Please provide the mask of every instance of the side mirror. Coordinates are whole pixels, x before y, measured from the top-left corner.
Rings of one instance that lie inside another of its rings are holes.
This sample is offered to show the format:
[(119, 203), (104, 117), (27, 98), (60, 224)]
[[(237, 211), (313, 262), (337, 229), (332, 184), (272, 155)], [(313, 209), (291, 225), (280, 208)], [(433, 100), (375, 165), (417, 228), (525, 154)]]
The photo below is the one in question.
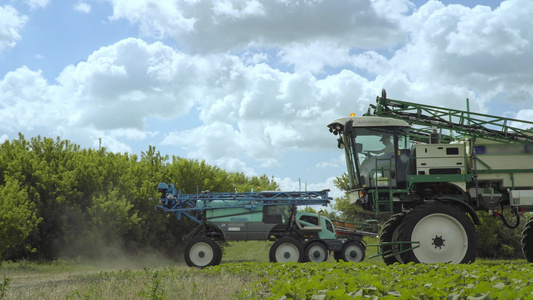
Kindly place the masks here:
[(340, 149), (344, 149), (344, 145), (343, 141), (342, 136), (341, 136), (337, 139), (338, 143), (337, 147)]

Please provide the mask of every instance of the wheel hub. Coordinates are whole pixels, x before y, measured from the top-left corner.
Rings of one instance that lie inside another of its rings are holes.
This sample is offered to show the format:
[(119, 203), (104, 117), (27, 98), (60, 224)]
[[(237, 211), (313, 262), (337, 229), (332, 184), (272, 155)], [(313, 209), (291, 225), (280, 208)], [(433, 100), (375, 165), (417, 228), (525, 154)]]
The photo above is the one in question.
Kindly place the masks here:
[(314, 251), (313, 254), (312, 254), (315, 259), (316, 259), (320, 258), (321, 254), (320, 251), (316, 250), (318, 251)]
[(357, 256), (357, 251), (353, 250), (349, 252), (349, 254), (351, 258), (356, 258)]
[(445, 239), (442, 238), (442, 236), (437, 236), (436, 234), (435, 238), (432, 239), (433, 241), (432, 245), (434, 245), (436, 249), (437, 248), (441, 249), (444, 245), (445, 247), (444, 241), (445, 243)]
[(285, 259), (289, 259), (291, 256), (290, 252), (287, 251), (286, 253), (285, 251), (283, 255)]
[(205, 252), (204, 251), (200, 251), (198, 254), (198, 255), (200, 258), (204, 258), (205, 256)]

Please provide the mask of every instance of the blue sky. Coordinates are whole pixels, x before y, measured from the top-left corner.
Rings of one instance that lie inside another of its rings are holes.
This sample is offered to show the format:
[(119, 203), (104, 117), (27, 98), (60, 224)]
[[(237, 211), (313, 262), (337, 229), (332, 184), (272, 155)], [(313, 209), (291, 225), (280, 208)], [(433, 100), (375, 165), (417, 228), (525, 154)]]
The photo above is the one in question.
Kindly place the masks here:
[(0, 0), (0, 140), (15, 139), (20, 131), (28, 138), (39, 135), (70, 140), (86, 148), (97, 148), (99, 139), (111, 151), (141, 154), (151, 144), (164, 154), (204, 160), (227, 170), (274, 177), (285, 191), (299, 189), (299, 180), (310, 189), (334, 189), (333, 180), (344, 172), (343, 153), (336, 148), (336, 139), (326, 128), (327, 122), (354, 112), (361, 115), (384, 87), (391, 98), (463, 109), (467, 97), (473, 111), (531, 120), (533, 116), (532, 85), (533, 72), (526, 65), (533, 57), (532, 41), (533, 2), (522, 0), (496, 1), (441, 1), (373, 0), (342, 1), (232, 0), (61, 0)]

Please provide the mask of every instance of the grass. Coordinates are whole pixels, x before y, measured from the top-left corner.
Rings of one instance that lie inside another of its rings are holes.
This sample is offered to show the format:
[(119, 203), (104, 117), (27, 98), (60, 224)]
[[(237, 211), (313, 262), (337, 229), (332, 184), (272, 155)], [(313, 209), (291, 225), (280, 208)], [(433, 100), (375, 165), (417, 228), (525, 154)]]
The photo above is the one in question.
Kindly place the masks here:
[(243, 287), (257, 280), (255, 277), (245, 277), (233, 274), (223, 274), (219, 276), (206, 276), (201, 270), (177, 264), (171, 266), (140, 269), (130, 269), (110, 270), (110, 268), (99, 265), (87, 264), (76, 262), (64, 262), (45, 264), (22, 262), (5, 262), (0, 270), (0, 275), (11, 280), (2, 295), (0, 287), (0, 299), (233, 299), (235, 294)]
[(223, 248), (223, 254), (222, 263), (234, 263), (254, 261), (261, 262), (269, 262), (269, 250), (273, 243), (268, 241), (247, 241), (245, 242), (230, 242), (226, 244)]
[[(186, 266), (184, 262), (176, 262), (154, 256), (141, 258), (127, 258), (97, 261), (83, 261), (79, 260), (67, 261), (60, 260), (52, 262), (40, 263), (22, 261), (18, 262), (3, 262), (0, 266), (0, 299), (235, 299), (243, 289), (264, 280), (260, 272), (243, 273), (227, 272), (222, 268), (220, 272), (215, 273)], [(230, 242), (225, 245), (222, 264), (229, 266), (246, 262), (267, 263), (269, 250), (273, 242), (259, 241), (250, 241), (246, 242)], [(377, 247), (367, 247), (365, 264), (384, 265), (381, 257), (367, 259), (377, 252)], [(366, 244), (378, 244), (378, 239), (365, 237)], [(489, 261), (488, 265), (499, 265), (501, 261)], [(328, 261), (334, 262), (331, 254)], [(258, 264), (258, 266), (268, 266), (268, 264)]]
[[(160, 257), (149, 257), (137, 258), (126, 258), (96, 261), (67, 261), (61, 260), (50, 262), (37, 263), (24, 261), (16, 262), (5, 262), (0, 265), (0, 299), (186, 299), (234, 299), (236, 294), (244, 287), (258, 280), (257, 276), (242, 276), (235, 274), (220, 274), (216, 277), (206, 276), (201, 270), (187, 267), (184, 263), (167, 260)], [(224, 246), (222, 264), (248, 262), (269, 262), (269, 252), (272, 242), (262, 241), (249, 241), (247, 242), (229, 242)], [(367, 257), (376, 251), (370, 248), (367, 251)], [(377, 243), (373, 240), (367, 240), (367, 243)], [(371, 261), (382, 262), (380, 258)], [(328, 260), (333, 261), (332, 254)]]

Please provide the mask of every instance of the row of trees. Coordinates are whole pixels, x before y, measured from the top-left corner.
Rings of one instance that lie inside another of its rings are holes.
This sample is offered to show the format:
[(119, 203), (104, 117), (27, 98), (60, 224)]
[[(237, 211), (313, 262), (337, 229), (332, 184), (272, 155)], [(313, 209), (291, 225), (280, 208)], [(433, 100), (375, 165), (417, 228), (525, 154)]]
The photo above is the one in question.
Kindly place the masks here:
[(183, 237), (194, 225), (185, 220), (179, 221), (173, 215), (161, 215), (154, 210), (158, 197), (156, 187), (159, 182), (171, 182), (184, 193), (194, 193), (198, 190), (225, 191), (248, 191), (252, 188), (260, 187), (264, 190), (276, 190), (279, 186), (266, 176), (248, 177), (241, 173), (230, 173), (201, 161), (164, 156), (152, 146), (140, 156), (108, 152), (105, 148), (99, 149), (83, 149), (67, 140), (36, 137), (28, 141), (20, 134), (18, 139), (4, 142), (0, 147), (0, 259), (54, 259), (58, 257), (93, 257), (103, 255), (122, 254), (126, 251), (136, 253), (155, 250), (172, 255)]
[[(181, 238), (195, 226), (187, 220), (177, 221), (174, 215), (161, 215), (154, 210), (158, 197), (156, 187), (159, 182), (173, 183), (182, 193), (194, 193), (198, 190), (225, 191), (248, 191), (252, 188), (260, 187), (264, 190), (278, 190), (278, 185), (266, 176), (248, 177), (241, 173), (231, 173), (197, 160), (163, 156), (153, 146), (139, 156), (109, 152), (105, 149), (82, 149), (66, 140), (37, 137), (27, 141), (21, 134), (18, 139), (4, 142), (0, 147), (0, 259), (54, 259), (58, 257), (90, 257), (157, 250), (170, 256), (177, 255), (176, 247), (182, 243)], [(520, 230), (507, 230), (500, 221), (486, 214), (480, 213), (483, 225), (478, 227), (481, 257), (504, 258), (522, 258), (519, 239)], [(336, 199), (328, 216), (333, 219), (360, 222), (377, 217), (363, 213), (348, 202), (347, 196)], [(335, 185), (342, 190), (348, 190), (346, 173), (335, 180)], [(381, 223), (386, 222), (387, 215), (382, 215)]]

